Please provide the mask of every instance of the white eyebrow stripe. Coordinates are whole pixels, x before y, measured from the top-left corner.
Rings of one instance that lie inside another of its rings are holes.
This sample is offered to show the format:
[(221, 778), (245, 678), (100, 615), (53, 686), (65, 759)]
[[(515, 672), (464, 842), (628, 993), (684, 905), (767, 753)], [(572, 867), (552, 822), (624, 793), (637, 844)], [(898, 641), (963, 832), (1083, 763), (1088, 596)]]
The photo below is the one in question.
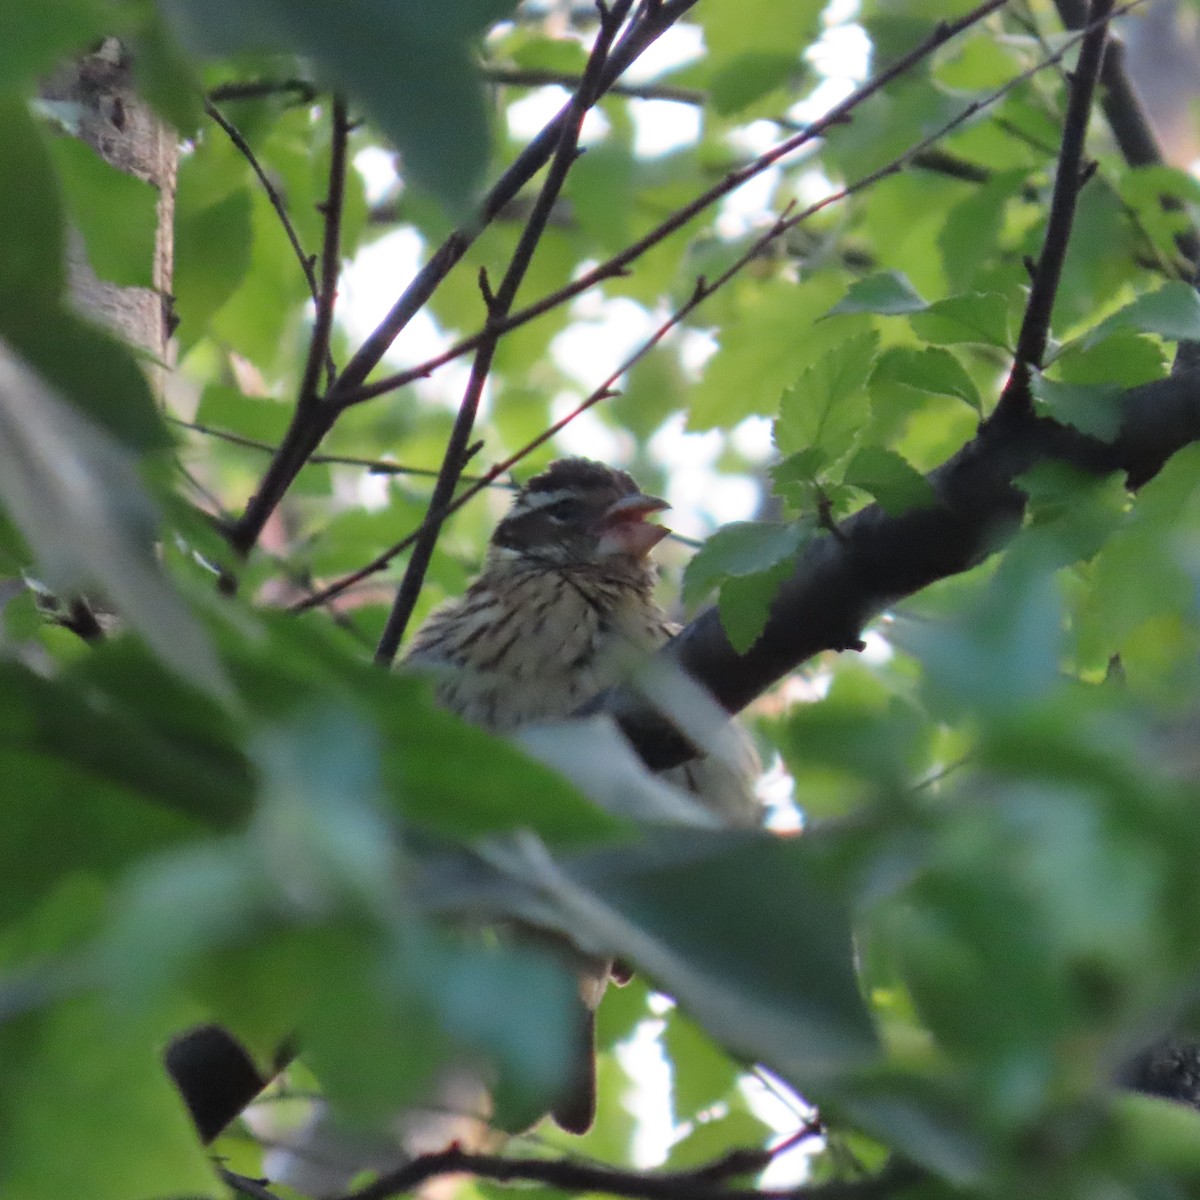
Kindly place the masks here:
[(563, 488), (545, 492), (529, 493), (522, 495), (514, 506), (514, 511), (531, 511), (549, 506), (569, 498), (575, 498), (577, 494), (571, 489)]

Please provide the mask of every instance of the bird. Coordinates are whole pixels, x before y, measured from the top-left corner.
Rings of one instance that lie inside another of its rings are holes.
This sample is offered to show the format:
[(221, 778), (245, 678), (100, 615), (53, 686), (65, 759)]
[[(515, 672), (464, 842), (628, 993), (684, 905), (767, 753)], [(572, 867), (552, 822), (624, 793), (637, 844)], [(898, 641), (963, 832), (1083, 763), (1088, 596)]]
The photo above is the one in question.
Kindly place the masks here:
[[(468, 721), (496, 733), (510, 733), (526, 725), (565, 719), (622, 676), (632, 654), (649, 655), (680, 630), (653, 597), (658, 573), (650, 553), (670, 531), (649, 519), (670, 506), (663, 500), (642, 491), (629, 473), (583, 457), (557, 459), (518, 490), (508, 512), (492, 532), (482, 569), (463, 594), (438, 606), (416, 631), (402, 661), (435, 676), (435, 701)], [(759, 763), (747, 734), (739, 728), (736, 754), (698, 758), (663, 773), (663, 777), (689, 792), (725, 825), (747, 828), (761, 824), (762, 809), (753, 791)], [(576, 951), (568, 956), (580, 979), (579, 1060), (571, 1065), (569, 1087), (550, 1113), (569, 1132), (586, 1133), (595, 1116), (594, 1015), (609, 979), (627, 977), (624, 966)]]

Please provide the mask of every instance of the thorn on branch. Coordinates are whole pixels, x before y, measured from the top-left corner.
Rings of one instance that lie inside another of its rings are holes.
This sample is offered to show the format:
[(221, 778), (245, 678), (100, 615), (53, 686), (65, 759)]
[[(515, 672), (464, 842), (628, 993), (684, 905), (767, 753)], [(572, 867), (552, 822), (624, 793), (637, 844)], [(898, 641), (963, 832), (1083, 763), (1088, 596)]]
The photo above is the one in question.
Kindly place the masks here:
[(1091, 160), (1081, 167), (1078, 183), (1078, 187), (1081, 189), (1089, 182), (1096, 173), (1098, 166), (1098, 160)]
[(1025, 254), (1022, 259), (1022, 263), (1030, 280), (1036, 279), (1037, 266), (1032, 256)]
[(697, 276), (689, 303), (694, 304), (698, 304), (705, 298), (708, 293), (708, 284), (707, 277), (702, 274)]

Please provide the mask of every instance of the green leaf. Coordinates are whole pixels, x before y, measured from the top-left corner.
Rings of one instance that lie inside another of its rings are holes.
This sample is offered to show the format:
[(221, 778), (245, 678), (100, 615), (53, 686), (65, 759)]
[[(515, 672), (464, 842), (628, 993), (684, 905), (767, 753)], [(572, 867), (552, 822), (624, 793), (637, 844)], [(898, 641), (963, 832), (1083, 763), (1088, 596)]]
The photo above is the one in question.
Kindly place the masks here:
[(211, 319), (235, 291), (249, 269), (252, 239), (250, 194), (240, 187), (214, 203), (195, 211), (181, 207), (176, 223), (174, 290), (176, 310), (179, 317), (179, 336), (185, 348), (205, 336)]
[(1133, 387), (1163, 377), (1166, 367), (1162, 346), (1149, 336), (1124, 328), (1088, 345), (1077, 342), (1066, 347), (1053, 363), (1053, 374), (1064, 383), (1081, 385)]
[(1045, 549), (1035, 540), (1028, 542), (1028, 552), (1020, 554), (1021, 542), (1010, 549), (997, 572), (954, 622), (943, 622), (937, 629), (915, 622), (898, 622), (891, 635), (898, 645), (916, 654), (923, 662), (931, 695), (973, 712), (999, 714), (1036, 702), (1052, 690), (1059, 680), (1059, 656), (1063, 640), (1061, 594)]
[(799, 0), (782, 7), (769, 0), (715, 0), (700, 13), (710, 60), (718, 66), (746, 54), (758, 52), (788, 53), (798, 62), (800, 53), (817, 34), (824, 5), (817, 0)]
[(885, 315), (896, 315), (921, 311), (929, 307), (904, 274), (894, 271), (887, 271), (868, 276), (853, 283), (842, 300), (829, 310), (828, 316), (850, 313), (873, 313)]
[(166, 449), (173, 441), (134, 352), (112, 333), (68, 311), (29, 311), (13, 317), (6, 332), (11, 346), (51, 385), (60, 390), (73, 407), (95, 421), (133, 451), (143, 453)]
[[(63, 879), (74, 873), (108, 879), (140, 855), (192, 833), (197, 826), (161, 803), (149, 803), (143, 798), (107, 781), (100, 773), (73, 763), (70, 747), (61, 747), (62, 760), (23, 745), (0, 744), (0, 766), (12, 787), (0, 818), (0, 862), (7, 883), (0, 901), (0, 924), (32, 910)], [(9, 717), (20, 711), (11, 703)]]
[(781, 586), (792, 572), (792, 562), (790, 558), (767, 570), (753, 574), (727, 578), (721, 583), (718, 601), (718, 610), (722, 625), (734, 650), (740, 654), (748, 651), (761, 634), (770, 614), (770, 609)]
[(840, 346), (846, 336), (842, 319), (816, 324), (841, 290), (836, 278), (817, 276), (802, 288), (778, 282), (763, 284), (756, 282), (754, 288), (732, 293), (738, 305), (723, 323), (718, 350), (706, 364), (702, 378), (690, 396), (688, 429), (730, 428), (750, 414), (774, 415), (782, 391), (796, 380), (796, 376), (828, 350)]
[(966, 293), (936, 302), (923, 312), (914, 314), (909, 318), (914, 331), (921, 340), (940, 345), (975, 343), (1007, 348), (1009, 344), (1007, 300), (999, 293)]
[(800, 523), (782, 524), (763, 522), (732, 522), (723, 526), (710, 536), (689, 562), (685, 572), (683, 587), (683, 602), (690, 607), (701, 600), (722, 581), (729, 578), (755, 575), (793, 558), (806, 538), (806, 529)]
[(1053, 418), (1082, 432), (1105, 441), (1111, 441), (1119, 431), (1121, 422), (1123, 389), (1118, 385), (1080, 385), (1060, 383), (1037, 373), (1031, 381), (1031, 388), (1040, 408)]
[[(685, 1011), (732, 1052), (762, 1063), (791, 1081), (810, 1084), (860, 1066), (875, 1052), (875, 1034), (857, 987), (848, 913), (823, 855), (827, 844), (814, 834), (801, 839), (756, 838), (731, 844), (728, 835), (702, 837), (675, 831), (653, 851), (572, 864), (570, 875), (582, 885), (576, 896), (581, 925), (605, 930), (600, 938), (676, 998)], [(600, 903), (588, 902), (584, 889)]]
[(90, 44), (111, 32), (104, 21), (108, 14), (91, 0), (58, 0), (52, 5), (13, 5), (4, 9), (4, 38), (0, 40), (0, 90), (23, 93), (31, 84), (73, 55), (85, 51)]
[(715, 112), (723, 116), (734, 115), (787, 82), (792, 74), (798, 72), (802, 66), (795, 54), (776, 50), (760, 50), (745, 53), (725, 62), (712, 77), (709, 93), (710, 101)]
[(871, 376), (870, 386), (873, 391), (885, 383), (897, 384), (921, 393), (950, 396), (962, 400), (977, 412), (981, 412), (981, 402), (978, 390), (970, 375), (951, 351), (936, 347), (892, 347), (879, 356)]
[(997, 249), (997, 242), (1004, 227), (1007, 205), (1016, 192), (1025, 185), (1027, 177), (1025, 169), (996, 173), (950, 209), (938, 238), (938, 245), (947, 279), (953, 289), (958, 290), (970, 288), (980, 271), (993, 260)]
[(287, 427), (291, 414), (289, 406), (273, 399), (245, 395), (238, 389), (217, 384), (211, 384), (203, 390), (195, 418), (199, 424), (274, 445), (280, 441)]
[(677, 1122), (690, 1119), (703, 1110), (708, 1109), (728, 1094), (741, 1074), (740, 1066), (732, 1060), (686, 1015), (676, 1010), (668, 1015), (662, 1039), (663, 1048), (671, 1064), (674, 1106), (674, 1115)]
[(931, 504), (935, 498), (935, 493), (926, 479), (901, 456), (894, 451), (880, 446), (866, 446), (856, 452), (846, 469), (845, 482), (870, 493), (888, 513), (893, 515)]
[(20, 232), (20, 236), (0, 237), (0, 323), (8, 325), (10, 310), (19, 315), (33, 308), (48, 308), (58, 301), (65, 283), (64, 262), (65, 246), (60, 191), (50, 156), (24, 101), (0, 101), (0, 160), (6, 164), (0, 184), (0, 228)]
[[(424, 5), (389, 3), (385, 0), (347, 0), (332, 6), (317, 0), (166, 0), (165, 7), (185, 43), (205, 52), (286, 51), (306, 57), (332, 86), (360, 103), (401, 151), (407, 176), (434, 192), (451, 210), (465, 211), (483, 175), (488, 149), (486, 110), (470, 44), (491, 22), (511, 13), (515, 0), (463, 0), (431, 19)], [(377, 52), (380, 45), (392, 47), (388, 55)]]
[(1169, 341), (1192, 340), (1200, 339), (1200, 297), (1191, 285), (1178, 281), (1170, 281), (1154, 292), (1142, 296), (1122, 308), (1095, 327), (1086, 337), (1085, 345), (1092, 346), (1118, 329), (1131, 328), (1142, 332), (1156, 334)]
[[(5, 1025), (0, 1035), (0, 1055), (5, 1063), (5, 1096), (0, 1121), (0, 1191), (14, 1200), (58, 1200), (71, 1195), (86, 1195), (91, 1200), (128, 1200), (135, 1196), (184, 1196), (214, 1200), (227, 1195), (161, 1062), (161, 1049), (169, 1032), (161, 1023), (149, 1028), (116, 1018), (99, 997), (58, 1003), (52, 1010)], [(71, 1129), (70, 1152), (64, 1152), (63, 1129)], [(139, 1138), (128, 1138), (131, 1129), (140, 1131)]]
[(99, 279), (121, 286), (150, 287), (153, 283), (158, 218), (157, 214), (158, 190), (151, 185), (108, 164), (89, 146), (78, 139), (62, 136), (55, 138), (50, 147), (68, 205), (71, 221), (83, 236), (89, 263)]
[(774, 430), (775, 444), (782, 453), (789, 454), (815, 446), (822, 448), (832, 461), (848, 452), (864, 423), (868, 408), (864, 389), (871, 372), (879, 335), (872, 330), (846, 339), (803, 373), (793, 386), (784, 392)]
[(156, 7), (145, 13), (142, 25), (130, 39), (134, 72), (138, 93), (144, 99), (185, 138), (194, 138), (205, 118), (203, 104), (203, 86), (198, 76), (194, 62), (187, 57), (167, 27), (160, 11)]
[(226, 681), (204, 632), (169, 583), (154, 556), (155, 511), (142, 486), (133, 457), (107, 433), (74, 410), (19, 358), (0, 349), (0, 497), (37, 556), (47, 585), (66, 596), (90, 585), (100, 587), (115, 607), (180, 676), (223, 697), (228, 694)]

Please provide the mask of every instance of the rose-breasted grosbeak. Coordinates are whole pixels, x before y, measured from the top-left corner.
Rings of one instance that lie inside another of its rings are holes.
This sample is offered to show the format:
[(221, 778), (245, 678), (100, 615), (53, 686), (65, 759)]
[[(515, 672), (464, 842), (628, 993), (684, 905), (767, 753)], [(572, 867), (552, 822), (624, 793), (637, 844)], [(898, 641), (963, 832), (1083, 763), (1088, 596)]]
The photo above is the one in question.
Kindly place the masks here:
[[(417, 632), (405, 656), (407, 664), (436, 669), (438, 702), (466, 719), (499, 733), (527, 724), (564, 718), (618, 679), (631, 651), (646, 654), (662, 645), (678, 630), (652, 597), (657, 572), (648, 555), (669, 530), (646, 519), (667, 507), (666, 502), (643, 493), (630, 475), (584, 458), (559, 459), (519, 490), (511, 509), (492, 534), (483, 570), (461, 597), (436, 608)], [(665, 777), (690, 792), (729, 825), (751, 826), (759, 823), (761, 811), (752, 789), (758, 763), (747, 740), (743, 763), (701, 757), (665, 773)], [(580, 1059), (567, 1096), (553, 1109), (554, 1118), (566, 1129), (582, 1133), (592, 1122), (595, 1104), (593, 1016), (612, 966), (575, 952), (584, 1005)]]

